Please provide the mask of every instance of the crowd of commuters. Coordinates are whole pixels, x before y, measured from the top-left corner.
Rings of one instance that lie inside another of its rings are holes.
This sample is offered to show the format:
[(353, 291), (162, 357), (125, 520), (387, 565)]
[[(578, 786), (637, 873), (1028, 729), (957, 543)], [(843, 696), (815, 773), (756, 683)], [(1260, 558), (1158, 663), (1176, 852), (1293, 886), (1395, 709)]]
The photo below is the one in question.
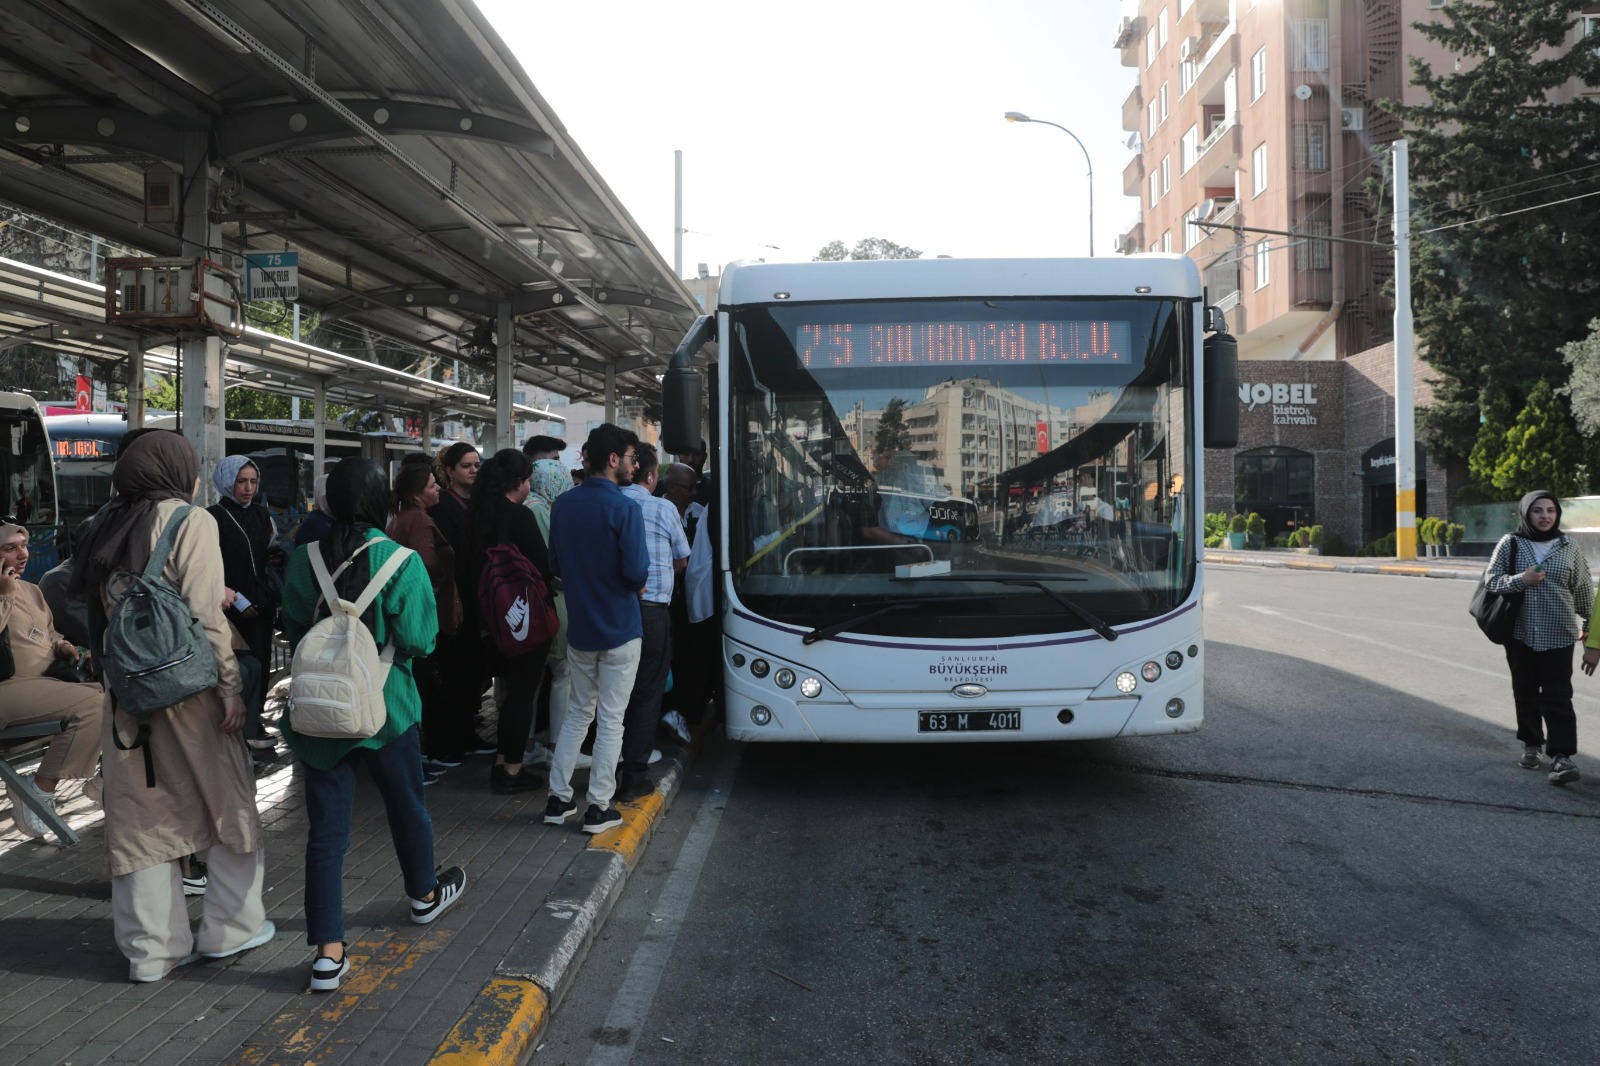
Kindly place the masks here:
[[(674, 668), (690, 689), (705, 692), (710, 665), (685, 661), (672, 633), (705, 621), (684, 578), (706, 536), (698, 465), (675, 464), (662, 471), (654, 448), (609, 423), (590, 432), (575, 470), (560, 460), (566, 442), (545, 436), (483, 458), (465, 442), (403, 460), (393, 476), (369, 459), (345, 458), (315, 484), (317, 509), (297, 527), (287, 556), (263, 501), (260, 467), (247, 456), (227, 457), (209, 475), (219, 502), (204, 511), (191, 505), (201, 483), (198, 456), (186, 437), (166, 430), (127, 433), (113, 473), (114, 497), (80, 532), (77, 552), (58, 575), (63, 616), (83, 621), (78, 640), (63, 636), (39, 586), (23, 581), (29, 533), (21, 524), (0, 524), (0, 725), (47, 720), (63, 724), (26, 786), (47, 811), (60, 781), (85, 780), (85, 793), (104, 807), (115, 941), (135, 982), (158, 981), (180, 965), (244, 952), (275, 937), (262, 897), (264, 863), (251, 757), (276, 746), (261, 719), (276, 632), (297, 646), (341, 600), (385, 654), (381, 723), (370, 737), (329, 737), (298, 729), (292, 701), (279, 725), (304, 781), (308, 829), (304, 862), (311, 991), (333, 991), (348, 973), (342, 883), (359, 771), (371, 776), (384, 805), (413, 923), (432, 922), (462, 898), (467, 876), (459, 866), (438, 867), (425, 789), (472, 756), (491, 756), (485, 787), (500, 795), (548, 791), (544, 822), (559, 824), (576, 813), (573, 777), (589, 769), (582, 830), (598, 834), (622, 821), (615, 804), (648, 795), (656, 732), (664, 720), (685, 738), (700, 709), (679, 702), (664, 714), (662, 697)], [(154, 712), (122, 705), (118, 683), (102, 684), (107, 631), (130, 577), (148, 566), (180, 596), (216, 666), (214, 683)], [(484, 575), (490, 558), (520, 556), (554, 611), (547, 638), (515, 655), (496, 642)], [(16, 824), (31, 836), (43, 836), (49, 826), (24, 804), (12, 802)], [(480, 735), (480, 710), (491, 681), (498, 705), (493, 738)], [(204, 895), (200, 926), (191, 929), (185, 895)]]

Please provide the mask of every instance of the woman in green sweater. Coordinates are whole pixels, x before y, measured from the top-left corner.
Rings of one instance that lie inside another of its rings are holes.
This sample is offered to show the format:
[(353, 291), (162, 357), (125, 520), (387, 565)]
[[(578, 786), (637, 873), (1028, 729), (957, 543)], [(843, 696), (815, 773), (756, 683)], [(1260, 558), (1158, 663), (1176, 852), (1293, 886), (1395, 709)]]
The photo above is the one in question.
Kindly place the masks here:
[[(309, 832), (306, 853), (306, 916), (309, 942), (317, 948), (310, 984), (311, 991), (334, 991), (351, 967), (345, 952), (342, 892), (343, 864), (349, 841), (357, 767), (364, 764), (383, 798), (414, 924), (430, 923), (458, 900), (466, 882), (464, 872), (456, 866), (435, 873), (433, 830), (424, 799), (419, 730), (421, 707), (411, 663), (434, 650), (438, 619), (431, 582), (420, 556), (407, 559), (361, 617), (380, 649), (392, 643), (395, 656), (384, 687), (387, 722), (374, 737), (355, 741), (306, 736), (295, 731), (292, 705), (284, 715), (283, 733), (291, 750), (303, 763)], [(383, 470), (369, 458), (346, 458), (328, 476), (327, 496), (335, 523), (320, 541), (299, 547), (289, 563), (283, 603), (284, 630), (291, 644), (298, 644), (315, 622), (328, 615), (307, 553), (319, 550), (331, 575), (352, 556), (354, 561), (333, 579), (339, 598), (356, 601), (376, 571), (400, 547), (381, 533), (388, 516), (389, 486)]]

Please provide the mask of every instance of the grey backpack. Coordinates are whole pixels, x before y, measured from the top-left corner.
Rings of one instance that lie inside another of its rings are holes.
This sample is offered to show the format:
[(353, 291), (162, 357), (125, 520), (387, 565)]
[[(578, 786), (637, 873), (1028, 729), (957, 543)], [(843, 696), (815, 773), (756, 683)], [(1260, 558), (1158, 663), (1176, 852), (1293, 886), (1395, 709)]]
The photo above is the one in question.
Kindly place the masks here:
[(115, 603), (109, 615), (104, 639), (103, 674), (117, 707), (141, 724), (139, 744), (147, 734), (148, 719), (156, 712), (218, 685), (218, 665), (205, 627), (192, 614), (181, 593), (162, 577), (177, 529), (195, 507), (186, 506), (177, 510), (166, 524), (143, 571), (124, 571), (113, 574), (107, 584)]

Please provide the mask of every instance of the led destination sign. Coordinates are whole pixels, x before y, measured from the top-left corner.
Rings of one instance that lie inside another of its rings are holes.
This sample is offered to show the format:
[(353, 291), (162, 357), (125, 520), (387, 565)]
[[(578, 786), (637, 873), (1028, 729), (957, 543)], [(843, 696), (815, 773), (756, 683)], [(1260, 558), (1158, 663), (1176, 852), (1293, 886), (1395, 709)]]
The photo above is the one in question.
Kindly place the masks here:
[(53, 449), (55, 457), (63, 459), (85, 459), (115, 456), (116, 446), (113, 442), (91, 439), (71, 438), (53, 441)]
[(795, 345), (805, 368), (995, 364), (1132, 364), (1131, 325), (1127, 320), (967, 320), (888, 323), (801, 323), (796, 330)]

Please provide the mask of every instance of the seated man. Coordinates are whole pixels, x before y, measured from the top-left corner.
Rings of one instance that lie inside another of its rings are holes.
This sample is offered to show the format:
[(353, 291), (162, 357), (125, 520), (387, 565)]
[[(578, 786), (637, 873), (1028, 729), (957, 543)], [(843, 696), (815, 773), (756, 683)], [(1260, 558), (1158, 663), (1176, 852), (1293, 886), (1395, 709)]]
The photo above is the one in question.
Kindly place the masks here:
[[(64, 721), (66, 730), (53, 738), (31, 783), (47, 805), (53, 806), (53, 794), (61, 779), (88, 779), (96, 773), (101, 747), (102, 689), (97, 683), (79, 683), (46, 675), (57, 664), (68, 667), (78, 658), (78, 649), (58, 632), (41, 591), (20, 576), (28, 561), (28, 532), (22, 525), (0, 524), (0, 631), (9, 647), (0, 650), (0, 674), (10, 664), (10, 674), (0, 681), (0, 727), (51, 721)], [(12, 799), (13, 820), (29, 836), (42, 837), (49, 827), (25, 805)]]

